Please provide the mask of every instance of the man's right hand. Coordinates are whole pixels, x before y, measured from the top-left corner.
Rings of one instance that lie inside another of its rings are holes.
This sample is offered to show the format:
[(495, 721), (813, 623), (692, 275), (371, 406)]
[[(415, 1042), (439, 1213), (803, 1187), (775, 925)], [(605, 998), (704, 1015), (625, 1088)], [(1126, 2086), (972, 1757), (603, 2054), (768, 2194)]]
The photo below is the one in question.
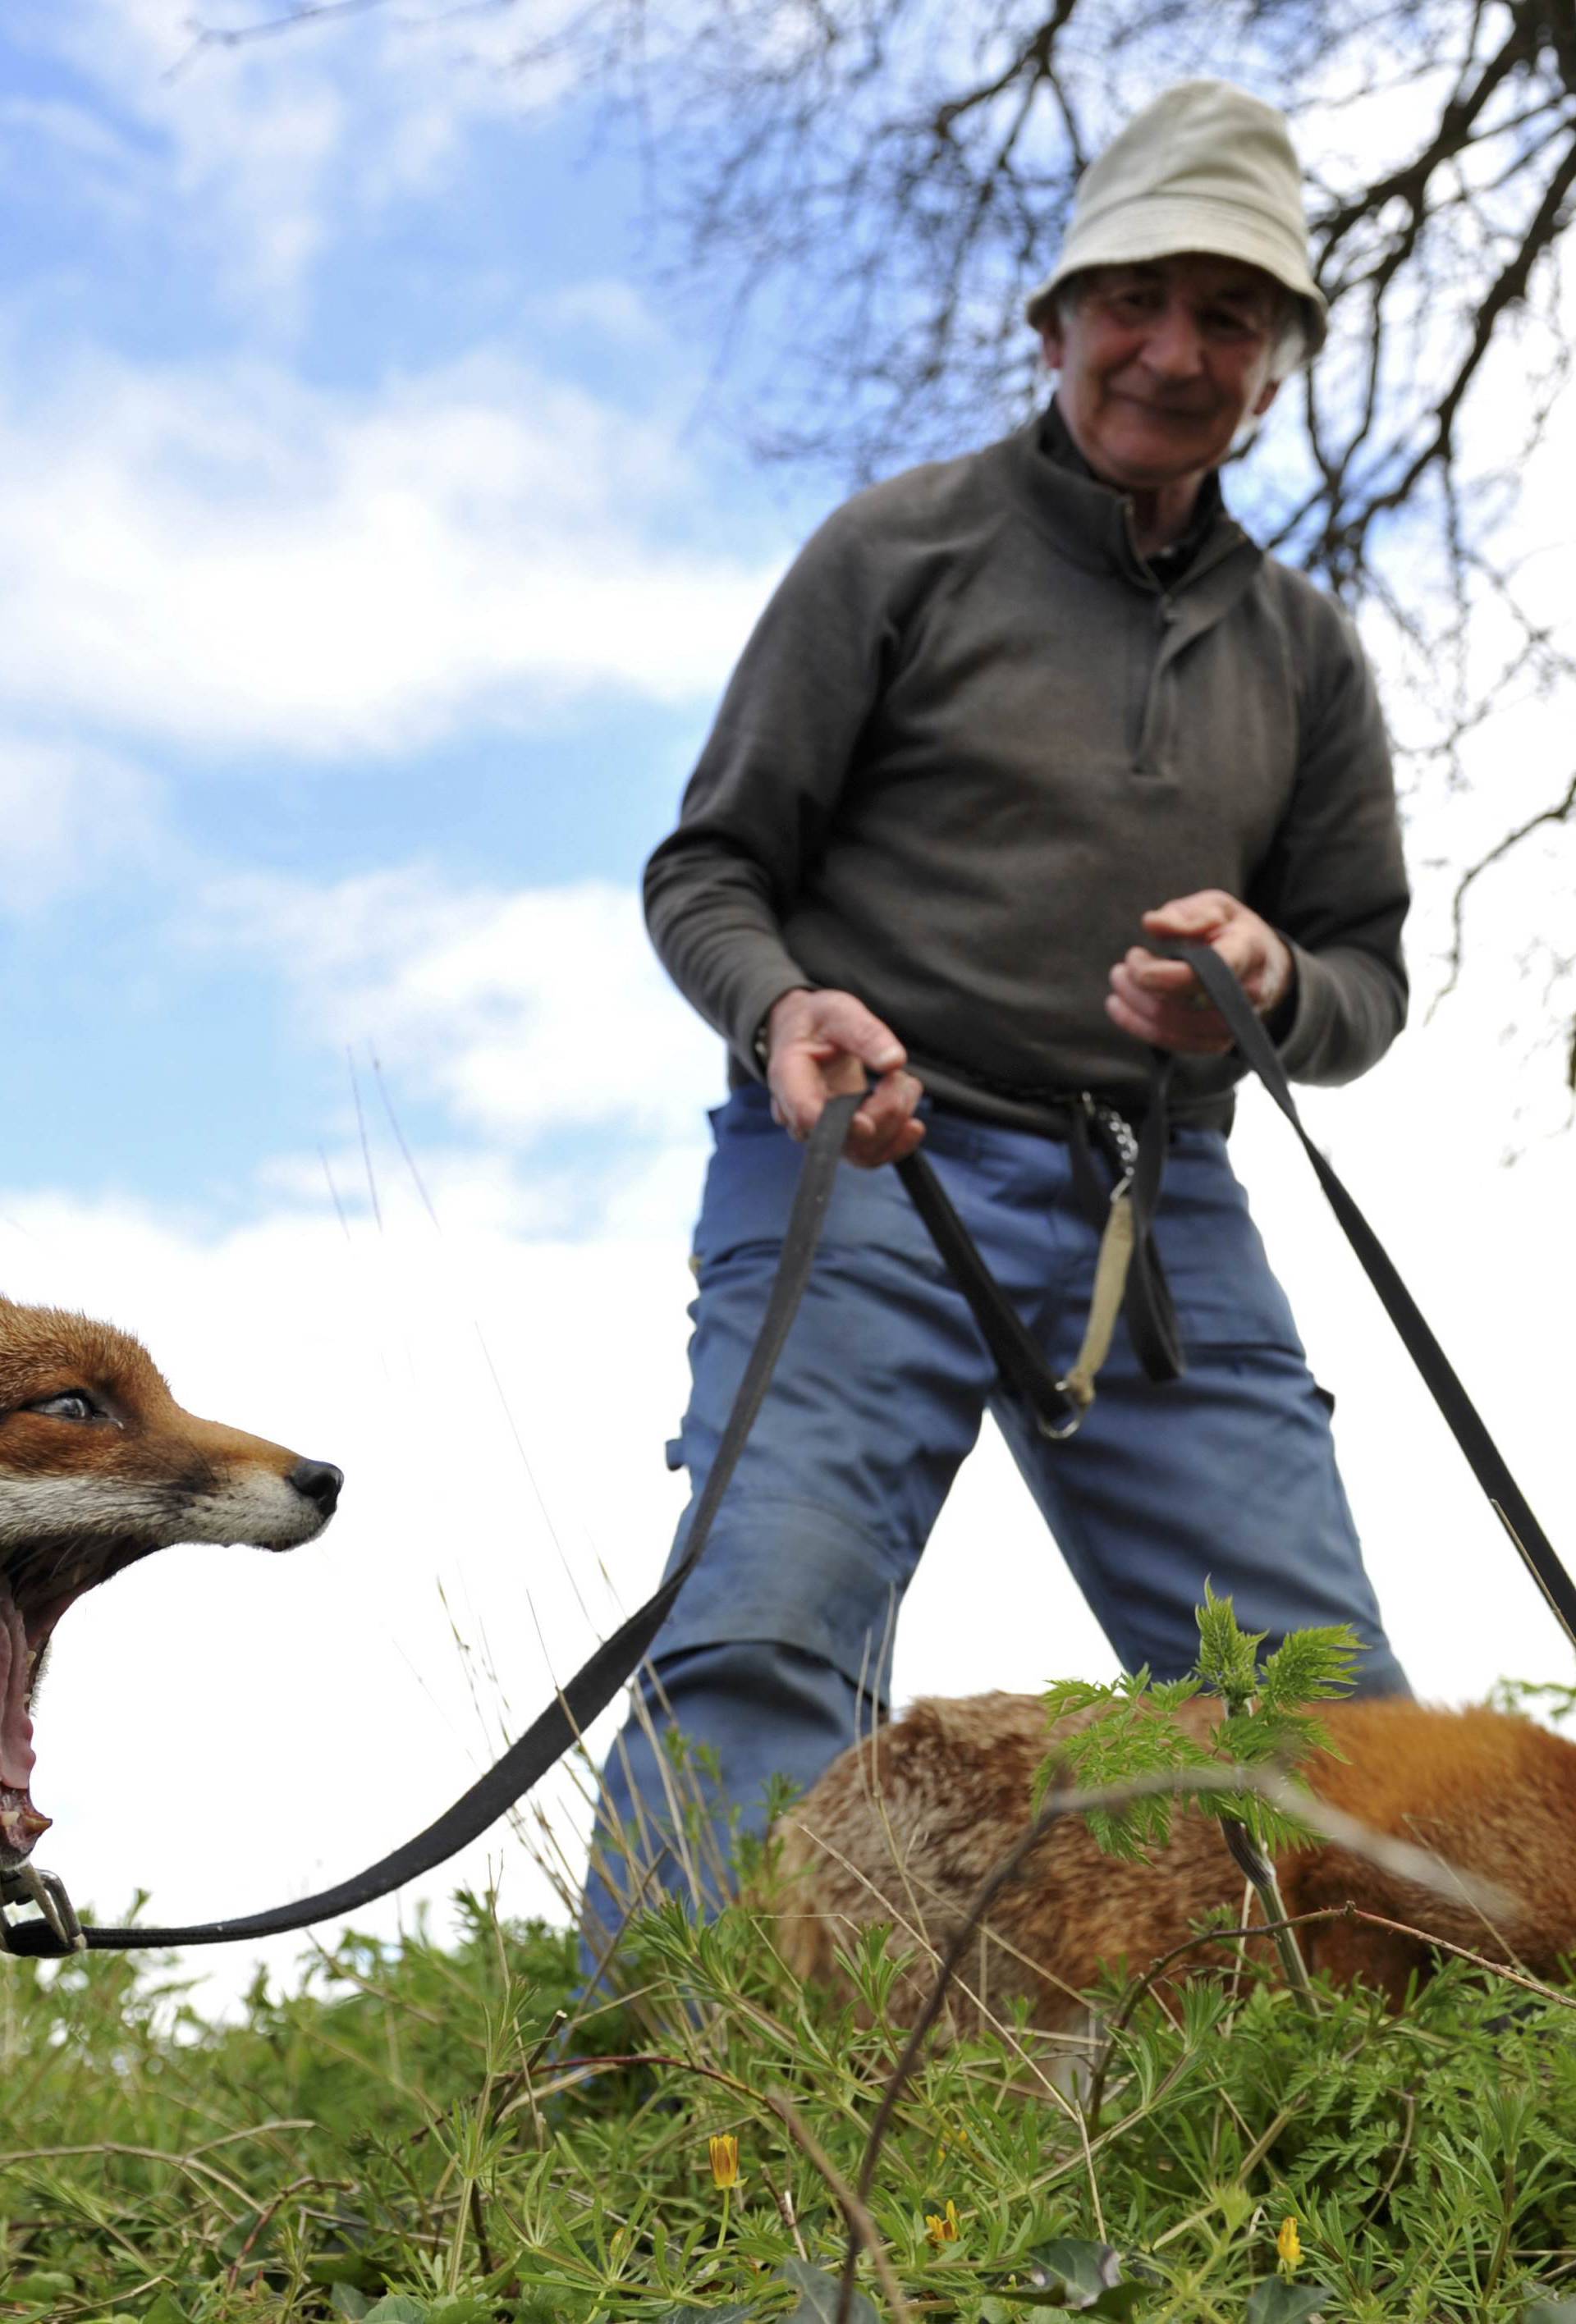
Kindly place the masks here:
[(799, 1141), (808, 1139), (829, 1097), (867, 1089), (868, 1072), (880, 1077), (852, 1117), (844, 1157), (859, 1167), (872, 1167), (907, 1157), (922, 1141), (925, 1130), (914, 1112), (923, 1087), (906, 1069), (906, 1053), (893, 1033), (856, 997), (845, 991), (800, 990), (787, 991), (774, 1005), (766, 1019), (768, 1083), (774, 1118)]

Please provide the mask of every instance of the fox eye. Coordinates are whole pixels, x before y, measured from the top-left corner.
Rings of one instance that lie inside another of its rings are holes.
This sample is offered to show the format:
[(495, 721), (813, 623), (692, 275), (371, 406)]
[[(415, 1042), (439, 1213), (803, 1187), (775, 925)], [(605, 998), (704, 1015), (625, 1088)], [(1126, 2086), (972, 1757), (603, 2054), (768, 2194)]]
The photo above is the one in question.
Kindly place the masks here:
[(28, 1408), (48, 1416), (71, 1422), (84, 1422), (101, 1416), (101, 1408), (86, 1392), (79, 1390), (64, 1391), (34, 1404)]

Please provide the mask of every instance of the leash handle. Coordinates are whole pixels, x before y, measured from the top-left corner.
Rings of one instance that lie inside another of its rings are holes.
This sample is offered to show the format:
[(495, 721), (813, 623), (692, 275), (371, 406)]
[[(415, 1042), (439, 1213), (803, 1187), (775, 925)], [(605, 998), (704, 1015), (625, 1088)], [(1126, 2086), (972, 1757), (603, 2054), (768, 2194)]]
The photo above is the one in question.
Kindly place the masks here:
[(1539, 1523), (1476, 1407), (1382, 1244), (1327, 1157), (1314, 1143), (1301, 1120), (1284, 1067), (1235, 973), (1211, 945), (1181, 940), (1159, 948), (1190, 965), (1232, 1033), (1238, 1048), (1295, 1131), (1343, 1231), (1474, 1473), (1569, 1641), (1576, 1647), (1576, 1587)]

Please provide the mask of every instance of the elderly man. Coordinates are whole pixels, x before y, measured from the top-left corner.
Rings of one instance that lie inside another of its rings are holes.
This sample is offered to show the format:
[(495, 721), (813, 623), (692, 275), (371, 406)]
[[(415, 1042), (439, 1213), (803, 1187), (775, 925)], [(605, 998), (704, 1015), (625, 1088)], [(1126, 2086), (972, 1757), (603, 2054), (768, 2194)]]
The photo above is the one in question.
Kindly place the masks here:
[[(1372, 1065), (1404, 1023), (1405, 884), (1383, 723), (1359, 647), (1340, 612), (1303, 577), (1265, 555), (1225, 512), (1217, 470), (1324, 336), (1324, 305), (1309, 272), (1297, 164), (1281, 116), (1228, 85), (1195, 81), (1163, 94), (1085, 174), (1058, 267), (1028, 302), (1058, 389), (1043, 418), (984, 451), (898, 475), (836, 511), (790, 569), (744, 653), (672, 835), (647, 867), (650, 928), (675, 982), (728, 1040), (731, 1072), (697, 1232), (691, 1400), (674, 1449), (699, 1494), (767, 1295), (803, 1139), (830, 1092), (863, 1087), (812, 1283), (708, 1548), (655, 1648), (644, 1705), (608, 1760), (601, 1850), (587, 1895), (589, 1941), (643, 1877), (709, 1902), (706, 1849), (672, 1832), (672, 1784), (650, 1739), (669, 1720), (715, 1755), (718, 1814), (757, 1828), (770, 1776), (808, 1784), (854, 1735), (862, 1692), (884, 1711), (893, 1618), (955, 1473), (991, 1407), (1057, 1543), (1124, 1665), (1173, 1676), (1191, 1665), (1206, 1577), (1255, 1630), (1350, 1621), (1369, 1691), (1403, 1691), (1336, 1469), (1328, 1416), (1226, 1148), (1239, 1059), (1191, 970), (1152, 946), (1182, 936), (1208, 941), (1233, 965), (1296, 1079), (1338, 1084)], [(986, 1346), (890, 1164), (919, 1146), (1054, 1367), (1071, 1365), (1089, 1305), (1099, 1238), (1073, 1168), (1077, 1117), (1142, 1115), (1152, 1047), (1173, 1056), (1173, 1126), (1155, 1233), (1182, 1323), (1185, 1375), (1156, 1385), (1119, 1332), (1092, 1413), (1070, 1442), (1049, 1443), (1000, 1390)]]

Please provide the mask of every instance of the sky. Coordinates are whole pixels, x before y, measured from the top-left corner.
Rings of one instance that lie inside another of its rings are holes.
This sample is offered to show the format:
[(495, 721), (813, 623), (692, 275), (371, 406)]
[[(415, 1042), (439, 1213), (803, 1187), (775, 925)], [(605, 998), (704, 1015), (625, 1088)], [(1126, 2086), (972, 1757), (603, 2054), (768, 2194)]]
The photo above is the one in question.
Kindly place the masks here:
[[(188, 1405), (344, 1467), (342, 1511), (322, 1540), (284, 1559), (210, 1548), (167, 1552), (71, 1612), (38, 1702), (38, 1801), (57, 1821), (38, 1854), (99, 1917), (120, 1919), (140, 1888), (161, 1920), (247, 1912), (357, 1870), (438, 1812), (655, 1579), (683, 1493), (663, 1461), (684, 1400), (688, 1242), (722, 1058), (648, 955), (636, 893), (754, 613), (830, 496), (823, 479), (751, 470), (715, 392), (722, 318), (658, 289), (633, 165), (548, 75), (507, 72), (507, 11), (422, 32), (393, 14), (232, 49), (192, 50), (190, 0), (13, 0), (0, 29), (0, 1286), (13, 1296), (86, 1309), (138, 1332)], [(1534, 792), (1562, 740), (1531, 703), (1484, 749), (1476, 798), (1408, 831), (1424, 895), (1413, 950), (1423, 1006), (1395, 1056), (1360, 1086), (1310, 1099), (1307, 1115), (1392, 1249), (1554, 1539), (1576, 1556), (1569, 1441), (1571, 1141), (1531, 976), (1570, 884), (1570, 855), (1542, 843), (1478, 891), (1469, 977), (1433, 1014), (1449, 853)], [(1234, 1147), (1320, 1377), (1337, 1393), (1340, 1452), (1392, 1634), (1421, 1693), (1468, 1701), (1505, 1675), (1569, 1679), (1571, 1659), (1368, 1295), (1284, 1126), (1250, 1098)], [(1113, 1660), (996, 1442), (961, 1478), (904, 1612), (898, 1694), (1108, 1674)], [(452, 1881), (498, 1882), (505, 1912), (552, 1908), (531, 1849), (505, 1829), (428, 1885), (439, 1929)], [(251, 1975), (252, 1957), (204, 1956), (199, 1999), (223, 2007)], [(566, 1778), (542, 1794), (557, 1846), (572, 1859), (579, 1807)], [(408, 1895), (362, 1919), (393, 1931), (419, 1908)], [(284, 1939), (259, 1956), (288, 1978), (303, 1948)]]

